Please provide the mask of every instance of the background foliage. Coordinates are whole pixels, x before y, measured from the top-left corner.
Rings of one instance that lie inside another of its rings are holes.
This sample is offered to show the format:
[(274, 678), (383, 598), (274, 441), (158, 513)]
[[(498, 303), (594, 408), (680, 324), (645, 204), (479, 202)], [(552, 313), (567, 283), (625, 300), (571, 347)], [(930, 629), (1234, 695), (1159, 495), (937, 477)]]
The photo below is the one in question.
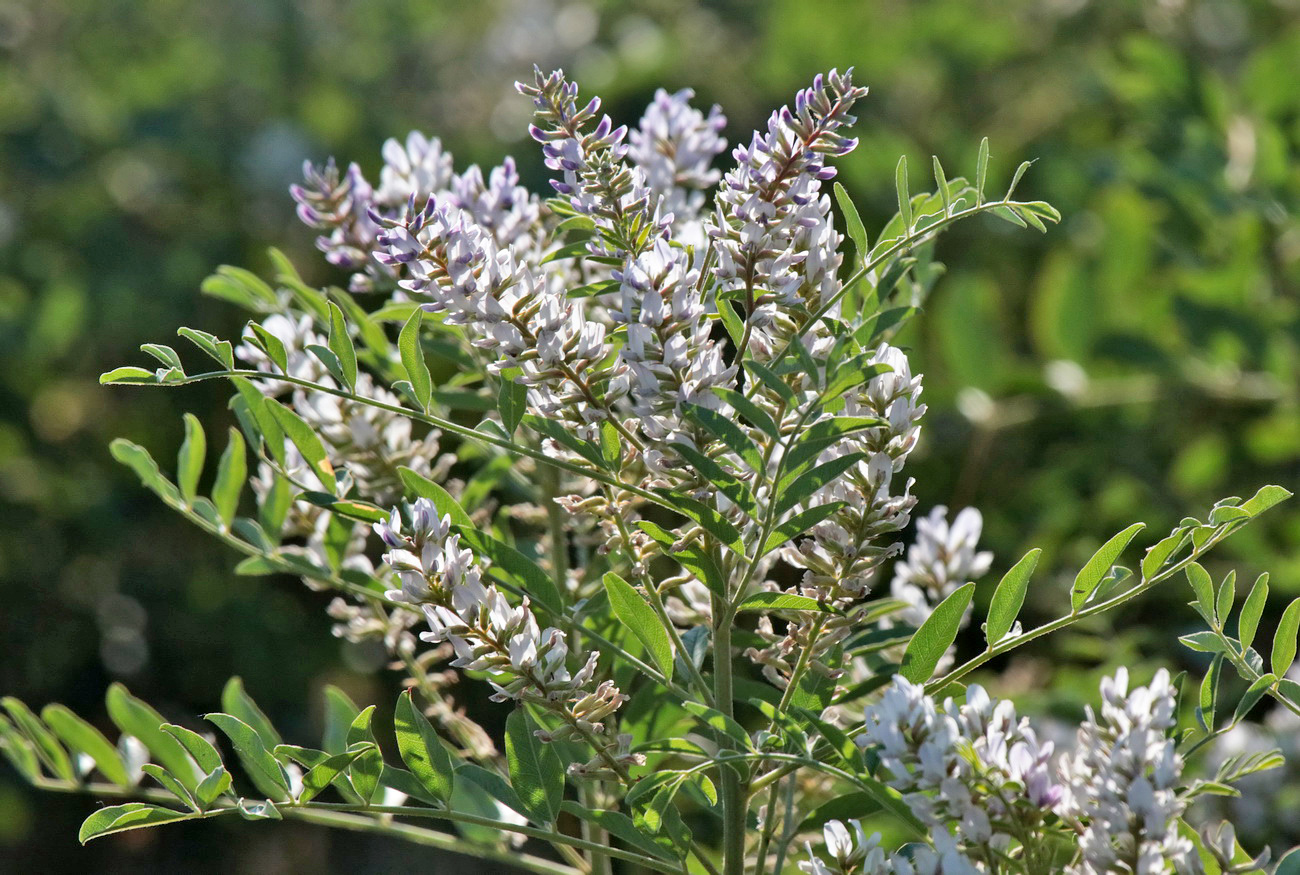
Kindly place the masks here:
[[(1059, 605), (1068, 575), (1110, 534), (1138, 519), (1158, 533), (1223, 496), (1300, 481), (1300, 68), (1300, 7), (1294, 0), (1162, 2), (814, 0), (743, 3), (484, 2), (280, 0), (201, 4), (171, 0), (20, 2), (0, 6), (0, 663), (0, 689), (36, 704), (56, 699), (93, 716), (108, 682), (119, 679), (169, 713), (210, 711), (227, 676), (237, 673), (287, 734), (311, 732), (318, 686), (338, 682), (359, 700), (392, 702), (396, 676), (382, 673), (382, 656), (331, 639), (322, 596), (289, 582), (233, 576), (234, 559), (167, 511), (107, 456), (109, 438), (126, 434), (164, 459), (180, 444), (180, 410), (197, 410), (210, 432), (231, 420), (215, 388), (169, 393), (101, 390), (95, 377), (183, 323), (232, 336), (241, 315), (196, 291), (217, 263), (266, 268), (265, 245), (280, 245), (314, 282), (330, 282), (285, 192), (303, 158), (335, 154), (374, 169), (382, 139), (416, 128), (444, 137), (462, 165), (515, 152), (535, 186), (543, 176), (539, 154), (522, 136), (529, 106), (510, 87), (536, 64), (564, 66), (618, 118), (633, 122), (657, 85), (691, 88), (727, 109), (735, 142), (819, 70), (852, 64), (871, 89), (857, 130), (864, 144), (840, 166), (870, 228), (893, 213), (892, 167), (905, 152), (920, 184), (931, 154), (968, 173), (979, 137), (991, 137), (994, 177), (1004, 178), (1021, 158), (1039, 158), (1021, 191), (1059, 206), (1067, 221), (1041, 238), (989, 220), (958, 226), (939, 246), (951, 277), (939, 281), (924, 318), (901, 339), (926, 377), (927, 425), (912, 464), (924, 509), (935, 503), (981, 508), (996, 575), (1034, 545), (1060, 580), (1031, 590), (1028, 611)], [(402, 847), (300, 827), (226, 823), (147, 832), (81, 849), (73, 840), (87, 800), (33, 795), (0, 772), (0, 869), (21, 868), (38, 854), (47, 866), (166, 870), (199, 854), (221, 871), (395, 868), (417, 857)], [(1174, 635), (1195, 627), (1184, 590), (1170, 585), (1129, 611), (1015, 658), (995, 685), (1035, 710), (1074, 715), (1101, 673), (1117, 664), (1190, 666)], [(1278, 607), (1300, 593), (1300, 511), (1285, 505), (1216, 552), (1211, 571), (1271, 572)]]

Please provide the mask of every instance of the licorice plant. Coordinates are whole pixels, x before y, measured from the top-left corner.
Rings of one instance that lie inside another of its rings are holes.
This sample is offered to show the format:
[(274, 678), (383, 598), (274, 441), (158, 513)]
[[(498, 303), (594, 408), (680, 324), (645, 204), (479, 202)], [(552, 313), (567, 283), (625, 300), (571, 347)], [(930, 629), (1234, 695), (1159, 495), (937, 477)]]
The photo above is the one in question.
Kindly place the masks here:
[[(377, 184), (355, 164), (308, 166), (292, 198), (346, 287), (310, 288), (277, 251), (273, 281), (223, 266), (202, 289), (253, 314), (238, 340), (181, 327), (179, 334), (217, 364), (201, 370), (162, 343), (142, 346), (161, 366), (110, 370), (103, 384), (174, 387), (215, 380), (229, 383), (234, 422), (208, 495), (200, 495), (208, 438), (190, 415), (173, 480), (137, 445), (118, 439), (111, 452), (167, 504), (243, 556), (237, 574), (288, 574), (336, 595), (328, 608), (339, 637), (383, 642), (406, 686), (389, 718), (329, 687), (319, 748), (286, 743), (236, 678), (203, 722), (170, 723), (119, 684), (108, 690), (107, 713), (122, 734), (116, 743), (59, 704), (35, 712), (6, 698), (0, 745), (19, 772), (37, 786), (117, 799), (84, 821), (82, 842), (127, 830), (232, 814), (374, 832), (539, 873), (1075, 873), (1242, 872), (1258, 866), (1225, 826), (1189, 827), (1190, 804), (1280, 760), (1273, 752), (1232, 759), (1211, 779), (1184, 778), (1184, 763), (1267, 696), (1300, 714), (1300, 688), (1290, 679), (1300, 602), (1281, 616), (1268, 671), (1252, 645), (1268, 588), (1257, 583), (1229, 636), (1236, 587), (1231, 576), (1217, 588), (1197, 560), (1290, 492), (1267, 485), (1248, 500), (1229, 498), (1155, 542), (1132, 572), (1118, 563), (1143, 525), (1114, 534), (1076, 576), (1058, 618), (1029, 629), (1017, 622), (1039, 551), (1009, 566), (972, 630), (974, 582), (997, 562), (979, 548), (979, 511), (935, 508), (919, 519), (908, 551), (900, 545), (917, 505), (906, 469), (925, 415), (921, 378), (892, 339), (917, 313), (938, 277), (934, 239), (957, 221), (986, 213), (1043, 232), (1060, 217), (1048, 203), (1013, 199), (1027, 163), (1002, 195), (989, 196), (987, 140), (979, 146), (972, 181), (947, 175), (936, 158), (933, 193), (910, 194), (905, 160), (897, 171), (898, 214), (871, 239), (834, 171), (865, 90), (845, 71), (818, 76), (717, 170), (725, 117), (692, 107), (690, 91), (659, 92), (636, 128), (619, 127), (560, 72), (517, 87), (535, 109), (531, 131), (553, 176), (549, 199), (523, 189), (514, 162), (457, 172), (440, 142), (417, 133), (386, 143)], [(1122, 671), (1102, 682), (1099, 707), (1081, 716), (1076, 740), (1052, 739), (970, 680), (990, 660), (1186, 575), (1207, 628), (1183, 641), (1213, 659), (1187, 710), (1167, 671), (1142, 686)], [(1250, 688), (1236, 705), (1218, 707), (1224, 665), (1241, 672)]]

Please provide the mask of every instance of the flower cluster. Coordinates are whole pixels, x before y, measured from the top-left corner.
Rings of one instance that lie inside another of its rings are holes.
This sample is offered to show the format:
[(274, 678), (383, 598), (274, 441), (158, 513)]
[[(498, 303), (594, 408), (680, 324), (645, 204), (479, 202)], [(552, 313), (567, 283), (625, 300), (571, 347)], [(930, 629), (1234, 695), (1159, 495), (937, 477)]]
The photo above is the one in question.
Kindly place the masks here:
[(808, 875), (973, 875), (979, 871), (968, 859), (950, 847), (940, 848), (927, 845), (913, 845), (908, 855), (897, 851), (889, 852), (880, 846), (881, 837), (878, 833), (867, 836), (860, 823), (851, 819), (847, 824), (837, 820), (830, 820), (823, 828), (824, 847), (827, 857), (819, 857), (814, 853), (811, 843), (804, 843), (808, 859), (799, 862), (799, 868)]
[[(663, 239), (628, 261), (613, 275), (620, 283), (621, 310), (613, 316), (627, 325), (626, 341), (618, 357), (624, 366), (633, 411), (639, 418), (640, 430), (656, 445), (677, 442), (696, 443), (684, 427), (682, 405), (688, 403), (716, 410), (724, 406), (712, 388), (734, 384), (736, 369), (724, 361), (721, 345), (711, 338), (700, 290), (700, 272), (688, 251)], [(653, 448), (645, 454), (650, 470), (663, 471), (666, 457), (663, 448)]]
[(919, 403), (922, 375), (913, 375), (906, 356), (901, 349), (882, 344), (869, 359), (868, 365), (888, 368), (868, 381), (863, 388), (844, 397), (844, 415), (877, 418), (882, 424), (856, 431), (823, 452), (818, 462), (825, 463), (854, 453), (864, 457), (840, 477), (818, 490), (808, 502), (809, 507), (843, 501), (843, 508), (811, 530), (811, 537), (785, 549), (783, 555), (791, 564), (807, 569), (802, 584), (805, 593), (814, 597), (859, 600), (872, 586), (878, 566), (900, 550), (897, 544), (881, 545), (878, 539), (906, 528), (916, 500), (910, 493), (912, 482), (909, 478), (901, 494), (894, 494), (894, 481), (917, 442), (926, 405)]
[(593, 424), (609, 417), (608, 400), (598, 398), (593, 371), (611, 353), (604, 324), (586, 319), (581, 309), (534, 269), (517, 259), (513, 247), (498, 245), (491, 233), (456, 205), (430, 197), (419, 211), (412, 209), (404, 219), (388, 221), (379, 241), (384, 248), (377, 256), (382, 263), (405, 272), (400, 286), (420, 298), (427, 312), (447, 312), (446, 322), (465, 327), (474, 346), (490, 351), (495, 357), (488, 368), (496, 374), (509, 367), (523, 370), (518, 380), (528, 387), (529, 405), (541, 415), (560, 418), (588, 432)]
[(715, 185), (721, 177), (721, 172), (712, 168), (713, 161), (726, 147), (726, 140), (721, 135), (727, 119), (715, 104), (707, 116), (689, 104), (694, 92), (687, 88), (672, 94), (659, 88), (637, 127), (629, 132), (628, 160), (641, 171), (651, 192), (660, 199), (659, 209), (672, 217), (672, 237), (689, 245), (702, 245), (705, 241), (704, 228), (699, 218), (705, 202), (705, 191)]
[(947, 507), (940, 505), (916, 522), (916, 538), (903, 557), (894, 566), (894, 574), (891, 584), (891, 596), (907, 604), (898, 616), (905, 622), (917, 627), (928, 617), (934, 606), (967, 581), (977, 579), (987, 572), (992, 562), (992, 552), (977, 551), (983, 520), (979, 510), (969, 507), (960, 511), (950, 524), (947, 518)]
[(526, 598), (514, 606), (497, 587), (486, 581), (471, 551), (460, 546), (460, 535), (452, 531), (449, 516), (438, 517), (432, 502), (420, 498), (410, 507), (411, 525), (405, 528), (396, 508), (387, 522), (374, 523), (374, 531), (390, 549), (382, 558), (400, 579), (401, 589), (388, 592), (388, 598), (420, 606), (430, 630), (420, 637), (432, 643), (450, 642), (457, 656), (452, 665), (466, 670), (487, 672), (496, 701), (517, 700), (534, 702), (561, 712), (572, 728), (589, 733), (603, 732), (603, 722), (627, 698), (608, 680), (591, 689), (600, 653), (593, 650), (576, 674), (568, 669), (569, 650), (565, 632), (555, 628), (540, 628)]
[(412, 206), (433, 198), (465, 214), (501, 246), (511, 247), (521, 261), (537, 261), (548, 237), (537, 198), (520, 185), (513, 159), (508, 159), (485, 177), (481, 169), (474, 165), (458, 176), (453, 170), (452, 158), (439, 141), (413, 130), (403, 143), (391, 138), (383, 145), (379, 186), (372, 186), (355, 162), (341, 175), (332, 159), (319, 168), (309, 162), (304, 165), (304, 183), (291, 187), (300, 219), (310, 226), (328, 232), (316, 241), (330, 262), (351, 272), (352, 291), (395, 290), (398, 277), (391, 264), (378, 257), (385, 249), (381, 237), (386, 225), (404, 219)]
[(546, 166), (561, 175), (550, 183), (558, 194), (568, 197), (573, 210), (594, 220), (598, 232), (589, 245), (591, 254), (621, 258), (639, 253), (651, 238), (666, 236), (671, 221), (661, 216), (642, 168), (627, 166), (627, 126), (615, 127), (607, 114), (592, 127), (590, 123), (599, 115), (600, 98), (594, 98), (578, 109), (578, 87), (557, 70), (546, 76), (537, 68), (534, 83), (516, 83), (519, 92), (533, 100), (536, 115), (529, 133), (542, 145)]
[[(929, 831), (929, 847), (912, 848), (910, 869), (899, 869), (900, 857), (886, 855), (859, 832), (855, 841), (842, 825), (826, 831), (827, 849), (840, 868), (815, 858), (803, 867), (809, 872), (1001, 872), (999, 860), (1016, 859), (1026, 872), (1047, 871), (1066, 837), (1078, 836), (1079, 855), (1066, 871), (1075, 874), (1197, 872), (1191, 843), (1177, 831), (1185, 804), (1177, 792), (1183, 765), (1168, 734), (1174, 725), (1175, 698), (1167, 671), (1159, 671), (1149, 686), (1129, 690), (1126, 669), (1101, 681), (1101, 717), (1089, 708), (1074, 750), (1054, 762), (1052, 742), (1040, 741), (1026, 718), (1017, 720), (1012, 702), (992, 700), (977, 684), (968, 687), (964, 705), (947, 698), (941, 707), (918, 686), (898, 676), (866, 714), (858, 742), (877, 757), (888, 784), (898, 790), (912, 813)], [(1220, 831), (1212, 844), (1232, 844)]]
[(718, 265), (715, 272), (722, 293), (743, 295), (753, 331), (749, 344), (757, 357), (769, 357), (778, 351), (777, 339), (789, 340), (807, 317), (838, 289), (839, 245), (842, 239), (832, 228), (829, 198), (821, 193), (821, 184), (836, 174), (825, 157), (847, 155), (858, 143), (839, 131), (854, 122), (851, 106), (868, 91), (852, 84), (852, 69), (841, 74), (833, 70), (797, 95), (793, 110), (788, 105), (771, 114), (765, 133), (755, 132), (749, 144), (732, 151), (738, 165), (722, 179), (709, 232), (717, 243)]
[(1052, 742), (1040, 742), (1027, 718), (1017, 719), (1013, 702), (992, 700), (979, 685), (968, 687), (965, 703), (959, 706), (950, 698), (941, 707), (919, 686), (897, 676), (880, 700), (867, 711), (859, 744), (873, 747), (891, 786), (898, 790), (913, 813), (929, 829), (935, 846), (973, 861), (989, 861), (1016, 837), (1038, 833), (1045, 817), (1060, 803), (1063, 792), (1052, 771)]
[(1193, 850), (1191, 842), (1179, 834), (1178, 823), (1185, 807), (1177, 792), (1183, 764), (1169, 735), (1175, 724), (1176, 695), (1167, 671), (1161, 668), (1149, 686), (1128, 690), (1128, 671), (1121, 667), (1114, 677), (1102, 680), (1100, 718), (1091, 709), (1079, 731), (1078, 749), (1061, 767), (1067, 789), (1061, 809), (1063, 816), (1082, 825), (1081, 837), (1082, 861), (1072, 872), (1085, 875), (1124, 871), (1139, 873), (1166, 871), (1170, 863), (1181, 872), (1192, 871)]
[[(387, 505), (399, 500), (404, 490), (397, 472), (403, 466), (423, 476), (435, 476), (446, 467), (440, 459), (439, 433), (434, 429), (417, 438), (411, 419), (367, 402), (397, 407), (400, 400), (366, 372), (359, 372), (351, 398), (304, 387), (282, 380), (259, 380), (257, 386), (270, 397), (286, 397), (298, 416), (319, 436), (332, 466), (343, 475), (344, 481), (369, 499)], [(285, 352), (286, 376), (331, 388), (339, 388), (309, 347), (324, 347), (327, 338), (317, 332), (310, 315), (295, 319), (272, 313), (256, 327), (280, 342)], [(334, 517), (306, 501), (295, 501), (286, 509), (280, 529), (270, 535), (304, 537), (306, 554), (328, 567), (326, 543)], [(374, 566), (365, 554), (365, 527), (360, 524), (347, 524), (348, 538), (334, 538), (339, 565), (371, 573)], [(409, 649), (410, 638), (367, 606), (357, 606), (361, 614), (347, 618), (353, 634), (364, 627), (385, 628), (382, 637)], [(309, 491), (325, 491), (295, 445), (286, 444), (284, 473)], [(261, 462), (251, 483), (261, 505), (270, 507), (282, 476), (266, 461)], [(269, 375), (282, 373), (261, 348), (247, 340), (234, 350), (237, 357)]]

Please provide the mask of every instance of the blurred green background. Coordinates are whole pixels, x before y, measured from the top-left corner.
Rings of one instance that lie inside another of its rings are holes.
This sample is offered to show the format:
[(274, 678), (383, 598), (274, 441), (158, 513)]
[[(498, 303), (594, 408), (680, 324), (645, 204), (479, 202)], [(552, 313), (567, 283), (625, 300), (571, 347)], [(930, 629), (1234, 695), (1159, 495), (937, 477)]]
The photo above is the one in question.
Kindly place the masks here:
[[(956, 228), (938, 247), (949, 272), (903, 343), (913, 348), (931, 410), (912, 469), (922, 505), (979, 506), (998, 574), (1032, 545), (1046, 550), (1029, 609), (1040, 617), (1059, 610), (1074, 570), (1109, 534), (1138, 519), (1156, 536), (1225, 495), (1248, 495), (1265, 482), (1300, 485), (1300, 0), (997, 0), (787, 0), (759, 3), (378, 0), (230, 0), (219, 5), (170, 0), (8, 0), (0, 9), (0, 691), (39, 705), (56, 699), (96, 718), (106, 684), (119, 679), (173, 718), (212, 710), (225, 678), (237, 673), (289, 737), (308, 735), (320, 685), (338, 682), (361, 700), (390, 700), (397, 677), (383, 673), (381, 657), (331, 638), (324, 597), (289, 581), (233, 576), (234, 558), (169, 513), (107, 456), (109, 439), (126, 434), (165, 460), (180, 444), (180, 412), (193, 409), (211, 430), (229, 422), (220, 387), (162, 391), (100, 389), (95, 377), (187, 324), (232, 337), (242, 315), (196, 290), (218, 263), (266, 269), (265, 246), (283, 247), (312, 282), (334, 282), (285, 192), (304, 158), (356, 159), (373, 172), (382, 140), (416, 128), (443, 136), (463, 166), (516, 153), (535, 187), (545, 177), (534, 145), (522, 137), (529, 107), (511, 88), (534, 65), (563, 65), (621, 121), (634, 122), (656, 86), (689, 87), (726, 108), (733, 143), (821, 69), (853, 65), (873, 93), (860, 107), (860, 148), (840, 167), (870, 229), (893, 213), (892, 169), (900, 153), (911, 157), (913, 192), (928, 184), (929, 155), (939, 155), (951, 175), (970, 172), (980, 136), (992, 139), (991, 177), (1004, 181), (1020, 159), (1037, 158), (1019, 193), (1055, 203), (1066, 219), (1044, 236), (981, 219)], [(426, 859), (394, 844), (292, 826), (215, 823), (149, 831), (79, 849), (74, 834), (91, 801), (32, 793), (0, 766), (0, 871), (64, 871), (389, 871)], [(1006, 664), (994, 685), (1038, 709), (1072, 717), (1110, 665), (1198, 667), (1173, 636), (1194, 626), (1180, 583)], [(1277, 602), (1300, 595), (1300, 508), (1283, 506), (1221, 548), (1211, 570), (1272, 571)], [(438, 871), (489, 871), (455, 859)]]

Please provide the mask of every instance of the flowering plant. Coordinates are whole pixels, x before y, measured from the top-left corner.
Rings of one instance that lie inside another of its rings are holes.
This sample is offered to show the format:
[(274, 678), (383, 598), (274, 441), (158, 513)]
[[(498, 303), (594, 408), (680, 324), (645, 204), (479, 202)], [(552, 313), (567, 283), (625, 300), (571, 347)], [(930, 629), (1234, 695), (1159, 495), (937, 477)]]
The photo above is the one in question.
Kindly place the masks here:
[[(533, 127), (557, 196), (544, 200), (521, 187), (514, 163), (457, 173), (439, 141), (416, 134), (386, 144), (377, 185), (355, 165), (309, 165), (292, 194), (328, 261), (348, 275), (347, 288), (312, 289), (277, 252), (274, 285), (238, 268), (222, 267), (203, 289), (255, 314), (238, 342), (185, 327), (178, 331), (219, 366), (194, 373), (169, 345), (145, 344), (160, 368), (118, 367), (103, 383), (176, 387), (216, 379), (230, 381), (235, 420), (208, 496), (199, 494), (208, 438), (191, 415), (172, 481), (142, 448), (122, 439), (111, 448), (167, 504), (243, 555), (239, 574), (289, 573), (337, 594), (328, 608), (340, 637), (382, 641), (408, 685), (387, 722), (330, 687), (320, 748), (287, 744), (235, 678), (208, 720), (230, 744), (164, 719), (118, 684), (108, 691), (108, 714), (122, 733), (116, 745), (68, 709), (4, 700), (0, 748), (37, 786), (134, 799), (93, 812), (81, 841), (137, 828), (235, 813), (254, 820), (291, 818), (388, 835), (546, 873), (628, 870), (680, 873), (1239, 872), (1264, 864), (1240, 850), (1230, 828), (1195, 832), (1184, 816), (1191, 802), (1280, 761), (1272, 751), (1235, 758), (1210, 781), (1184, 777), (1184, 762), (1268, 696), (1300, 714), (1300, 688), (1286, 676), (1295, 655), (1300, 601), (1280, 618), (1268, 673), (1252, 644), (1268, 591), (1258, 582), (1228, 635), (1236, 588), (1231, 576), (1216, 589), (1198, 559), (1289, 493), (1276, 485), (1218, 503), (1205, 521), (1188, 519), (1149, 549), (1135, 572), (1117, 564), (1143, 525), (1112, 536), (1075, 577), (1065, 614), (1029, 630), (1017, 621), (1039, 554), (1034, 550), (1006, 571), (989, 598), (981, 651), (959, 662), (958, 633), (972, 621), (974, 584), (995, 562), (978, 548), (980, 513), (932, 508), (905, 554), (898, 540), (916, 508), (904, 467), (920, 436), (922, 379), (891, 339), (917, 313), (938, 276), (932, 241), (957, 220), (985, 213), (1043, 231), (1060, 217), (1048, 203), (1013, 200), (1025, 163), (1001, 197), (988, 197), (988, 142), (981, 144), (973, 181), (948, 177), (936, 158), (933, 193), (912, 195), (900, 161), (897, 215), (871, 241), (831, 162), (857, 145), (846, 133), (865, 90), (837, 70), (818, 78), (739, 148), (726, 175), (715, 170), (725, 118), (690, 106), (691, 92), (658, 93), (636, 129), (619, 128), (558, 71), (518, 86), (535, 107)], [(1125, 603), (1184, 573), (1208, 628), (1183, 642), (1213, 655), (1190, 726), (1179, 733), (1180, 683), (1162, 671), (1145, 687), (1108, 677), (1072, 743), (1051, 739), (968, 679), (994, 657)], [(480, 726), (459, 704), (461, 682), (485, 682), (508, 717)], [(1229, 721), (1215, 721), (1225, 664), (1249, 682)]]

